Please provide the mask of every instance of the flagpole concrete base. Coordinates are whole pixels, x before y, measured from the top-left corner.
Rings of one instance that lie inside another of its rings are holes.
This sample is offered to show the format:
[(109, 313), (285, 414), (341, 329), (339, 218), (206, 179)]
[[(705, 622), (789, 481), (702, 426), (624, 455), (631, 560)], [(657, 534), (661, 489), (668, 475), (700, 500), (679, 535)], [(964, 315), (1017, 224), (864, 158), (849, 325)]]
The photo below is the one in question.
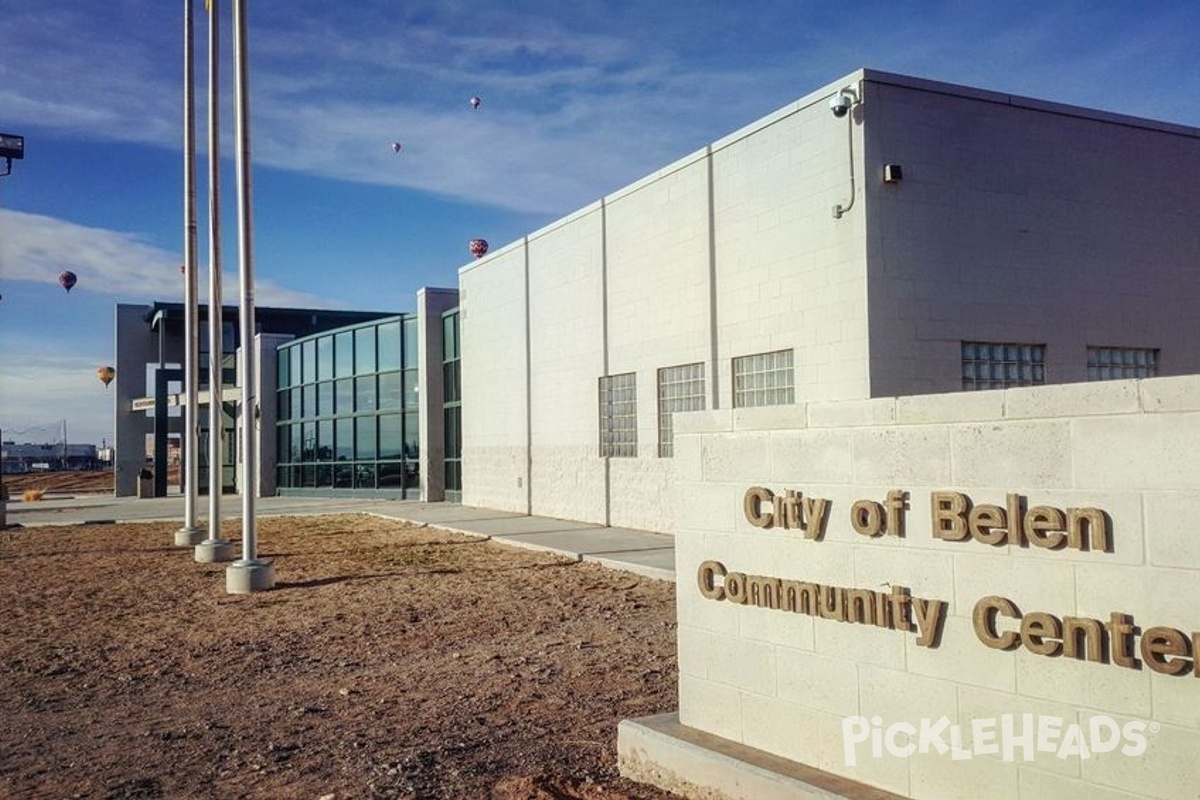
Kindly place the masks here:
[(226, 573), (226, 583), (227, 593), (234, 594), (244, 594), (273, 589), (275, 584), (274, 569), (272, 562), (259, 559), (240, 559), (228, 565)]
[(206, 534), (204, 530), (194, 527), (187, 527), (185, 526), (175, 532), (174, 544), (178, 547), (182, 547), (195, 546), (204, 541)]
[(195, 545), (194, 552), (195, 561), (201, 563), (211, 563), (231, 561), (235, 554), (235, 549), (232, 543), (222, 540), (207, 539)]

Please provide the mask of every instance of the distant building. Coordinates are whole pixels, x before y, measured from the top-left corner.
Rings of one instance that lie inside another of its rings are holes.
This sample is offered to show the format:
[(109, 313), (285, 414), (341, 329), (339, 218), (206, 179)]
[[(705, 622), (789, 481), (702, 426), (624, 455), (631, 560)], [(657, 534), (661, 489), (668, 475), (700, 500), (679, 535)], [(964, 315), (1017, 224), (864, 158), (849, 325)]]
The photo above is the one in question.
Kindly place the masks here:
[[(426, 407), (442, 398), (443, 312), (457, 305), (456, 290), (425, 289), (418, 296), (417, 313), (375, 312), (277, 308), (256, 308), (257, 447), (259, 455), (258, 489), (261, 495), (353, 492), (364, 495), (442, 500), (445, 466), (422, 461), (442, 451), (443, 409)], [(115, 481), (117, 495), (136, 494), (138, 473), (150, 463), (170, 466), (181, 462), (186, 398), (183, 388), (184, 324), (182, 303), (157, 303), (151, 306), (117, 304), (117, 325)], [(222, 481), (224, 491), (237, 490), (241, 384), (237, 308), (226, 307), (223, 326), (225, 439)], [(207, 309), (201, 306), (199, 447), (201, 491), (207, 493), (209, 406)], [(155, 469), (156, 495), (166, 493), (166, 469)], [(424, 385), (426, 375), (437, 385)]]
[(2, 461), (3, 472), (7, 474), (18, 474), (41, 471), (84, 470), (100, 469), (103, 465), (98, 454), (98, 447), (90, 444), (51, 443), (41, 444), (17, 444), (11, 441), (2, 443), (3, 454)]

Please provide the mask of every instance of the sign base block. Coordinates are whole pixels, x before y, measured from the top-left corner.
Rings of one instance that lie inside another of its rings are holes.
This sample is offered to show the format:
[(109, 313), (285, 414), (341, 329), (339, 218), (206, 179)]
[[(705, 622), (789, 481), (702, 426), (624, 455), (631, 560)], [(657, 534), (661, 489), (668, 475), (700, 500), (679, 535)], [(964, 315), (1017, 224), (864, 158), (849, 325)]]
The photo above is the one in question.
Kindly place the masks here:
[(618, 728), (618, 765), (621, 775), (632, 780), (656, 786), (691, 800), (904, 800), (902, 796), (803, 765), (681, 724), (677, 712), (621, 721)]

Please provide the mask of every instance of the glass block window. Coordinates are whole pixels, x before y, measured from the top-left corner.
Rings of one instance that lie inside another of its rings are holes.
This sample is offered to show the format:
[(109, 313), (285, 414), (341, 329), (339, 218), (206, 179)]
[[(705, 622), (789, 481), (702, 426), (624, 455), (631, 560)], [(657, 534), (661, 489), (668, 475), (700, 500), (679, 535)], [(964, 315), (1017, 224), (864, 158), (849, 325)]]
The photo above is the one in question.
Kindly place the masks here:
[(794, 404), (794, 384), (793, 351), (788, 349), (733, 358), (734, 407), (739, 408)]
[(964, 390), (982, 390), (1045, 384), (1045, 344), (962, 342), (962, 370)]
[(636, 377), (634, 372), (599, 378), (600, 457), (637, 457)]
[(1089, 381), (1125, 379), (1155, 377), (1157, 374), (1158, 349), (1117, 347), (1087, 347), (1087, 372)]
[(704, 363), (696, 363), (658, 369), (658, 456), (663, 457), (673, 457), (673, 427), (672, 418), (674, 413), (701, 410), (706, 409)]

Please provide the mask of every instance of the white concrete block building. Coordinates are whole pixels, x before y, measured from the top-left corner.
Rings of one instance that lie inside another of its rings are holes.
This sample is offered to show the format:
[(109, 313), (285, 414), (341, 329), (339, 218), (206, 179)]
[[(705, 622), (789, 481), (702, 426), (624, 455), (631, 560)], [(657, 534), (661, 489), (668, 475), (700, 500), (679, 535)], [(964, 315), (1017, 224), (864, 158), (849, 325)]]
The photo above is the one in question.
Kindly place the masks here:
[[(667, 532), (676, 530), (672, 422), (674, 413), (887, 397), (1200, 372), (1200, 235), (1200, 193), (1186, 176), (1200, 158), (1200, 130), (862, 69), (460, 270), (462, 345), (462, 500), (465, 504)], [(972, 398), (955, 395), (941, 401), (950, 410)], [(847, 406), (854, 414), (872, 414), (870, 403)]]

